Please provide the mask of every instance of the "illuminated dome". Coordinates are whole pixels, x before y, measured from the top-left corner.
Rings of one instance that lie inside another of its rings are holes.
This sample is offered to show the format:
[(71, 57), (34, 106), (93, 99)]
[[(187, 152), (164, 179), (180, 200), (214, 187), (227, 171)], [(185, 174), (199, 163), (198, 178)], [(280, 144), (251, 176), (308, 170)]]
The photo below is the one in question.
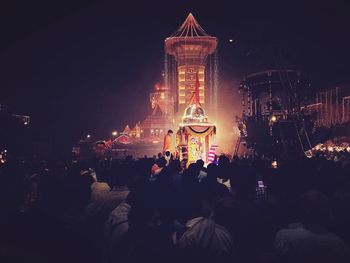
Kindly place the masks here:
[(206, 123), (208, 122), (207, 117), (203, 108), (198, 104), (191, 104), (185, 109), (183, 119), (183, 123)]

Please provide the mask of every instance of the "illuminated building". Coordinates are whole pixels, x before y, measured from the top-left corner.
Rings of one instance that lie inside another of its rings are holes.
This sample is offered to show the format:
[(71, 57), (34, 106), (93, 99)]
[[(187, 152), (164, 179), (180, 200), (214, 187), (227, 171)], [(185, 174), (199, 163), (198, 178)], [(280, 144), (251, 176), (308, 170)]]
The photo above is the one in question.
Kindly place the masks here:
[[(199, 99), (201, 104), (205, 105), (209, 112), (215, 112), (217, 100), (217, 64), (216, 59), (208, 66), (208, 56), (215, 53), (217, 46), (217, 38), (207, 34), (199, 24), (191, 13), (190, 13), (179, 29), (172, 35), (165, 39), (165, 51), (166, 55), (165, 68), (166, 73), (165, 78), (166, 86), (171, 88), (175, 101), (175, 110), (181, 114), (184, 108), (188, 105), (195, 88), (196, 74), (198, 74), (199, 82)], [(170, 61), (175, 59), (175, 61)]]
[(172, 129), (174, 124), (174, 114), (173, 110), (174, 108), (174, 104), (173, 99), (170, 93), (168, 88), (159, 84), (155, 84), (154, 91), (150, 93), (151, 112), (146, 118), (138, 127), (140, 134), (141, 138), (162, 138), (166, 133), (168, 129)]
[[(185, 130), (183, 139), (198, 140), (199, 149), (196, 156), (191, 153), (196, 144), (193, 142), (187, 146), (181, 147), (190, 151), (188, 156), (193, 158), (189, 161), (193, 161), (198, 157), (208, 160), (209, 149), (212, 145), (212, 139), (216, 129), (214, 125), (209, 123), (203, 109), (199, 104), (205, 106), (209, 116), (213, 118), (217, 108), (217, 38), (208, 35), (190, 13), (180, 28), (172, 35), (165, 39), (165, 54), (164, 83), (155, 85), (154, 89), (150, 94), (151, 113), (144, 120), (136, 125), (135, 128), (124, 130), (115, 141), (120, 144), (127, 144), (125, 142), (132, 144), (145, 145), (150, 142), (154, 145), (163, 141), (164, 136), (169, 129), (175, 130), (178, 123), (181, 122), (181, 115), (187, 106), (190, 106), (185, 113), (192, 115), (183, 118), (183, 128), (194, 129), (196, 134), (188, 135)], [(195, 116), (196, 121), (201, 123), (193, 126), (191, 117)], [(193, 102), (193, 95), (197, 88), (196, 103)], [(195, 114), (201, 114), (200, 118), (196, 118)], [(124, 135), (123, 139), (124, 143), (121, 140), (121, 135)], [(202, 109), (203, 114), (199, 113)], [(124, 139), (128, 136), (128, 140)]]

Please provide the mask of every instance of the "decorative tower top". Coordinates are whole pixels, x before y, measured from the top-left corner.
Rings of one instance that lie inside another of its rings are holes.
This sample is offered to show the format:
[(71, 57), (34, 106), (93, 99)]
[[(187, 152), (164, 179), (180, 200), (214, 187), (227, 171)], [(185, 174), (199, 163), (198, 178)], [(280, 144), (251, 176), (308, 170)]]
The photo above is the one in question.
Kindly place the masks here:
[(186, 19), (181, 26), (171, 37), (196, 37), (209, 36), (199, 24), (192, 14), (190, 12)]
[[(190, 12), (186, 19), (177, 31), (169, 37), (165, 39), (166, 50), (168, 54), (173, 55), (177, 57), (181, 56), (185, 52), (193, 52), (201, 50), (200, 52), (203, 53), (203, 58), (206, 58), (207, 55), (213, 53), (217, 46), (217, 38), (211, 36), (207, 34), (194, 17)], [(191, 48), (184, 50), (184, 46)]]
[[(206, 68), (208, 55), (213, 54), (217, 47), (217, 38), (207, 34), (191, 13), (190, 13), (177, 31), (169, 37), (165, 39), (165, 50), (166, 54), (174, 58), (176, 62), (176, 70), (177, 78), (172, 80), (171, 89), (174, 95), (177, 109), (182, 112), (185, 106), (189, 105), (195, 88), (196, 83), (195, 82), (199, 80), (197, 95), (197, 99), (200, 104), (208, 106), (210, 109), (211, 95), (210, 89), (213, 87), (205, 87), (206, 79)], [(196, 74), (198, 75), (196, 80)]]

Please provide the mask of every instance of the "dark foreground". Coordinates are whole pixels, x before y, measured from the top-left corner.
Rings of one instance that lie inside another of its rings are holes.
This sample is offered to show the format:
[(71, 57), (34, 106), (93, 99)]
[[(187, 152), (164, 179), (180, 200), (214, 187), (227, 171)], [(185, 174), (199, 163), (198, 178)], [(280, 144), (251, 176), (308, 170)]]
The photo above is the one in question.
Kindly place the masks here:
[(289, 160), (279, 163), (277, 168), (271, 167), (271, 160), (255, 159), (237, 159), (231, 162), (225, 156), (221, 156), (217, 165), (212, 163), (205, 169), (198, 163), (183, 169), (177, 159), (165, 166), (166, 160), (162, 158), (158, 159), (92, 160), (75, 162), (60, 160), (49, 162), (34, 160), (9, 160), (0, 167), (0, 195), (1, 209), (0, 262), (34, 262), (38, 263), (59, 262), (107, 262), (299, 262), (349, 262), (350, 228), (350, 158), (347, 152), (335, 161), (320, 156), (310, 159)]

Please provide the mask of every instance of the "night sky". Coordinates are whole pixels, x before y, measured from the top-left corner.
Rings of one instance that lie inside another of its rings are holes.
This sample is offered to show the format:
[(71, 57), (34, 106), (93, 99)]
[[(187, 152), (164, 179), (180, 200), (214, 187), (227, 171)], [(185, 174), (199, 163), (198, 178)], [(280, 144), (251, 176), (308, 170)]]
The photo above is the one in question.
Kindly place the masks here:
[(325, 3), (318, 1), (241, 1), (106, 1), (92, 1), (58, 0), (44, 1), (33, 0), (29, 1), (11, 1), (5, 6), (1, 6), (0, 21), (1, 32), (0, 51), (0, 103), (12, 112), (31, 115), (31, 125), (38, 137), (50, 134), (50, 139), (62, 148), (67, 147), (88, 133), (97, 138), (106, 138), (113, 129), (121, 129), (126, 123), (133, 124), (146, 116), (149, 105), (148, 94), (161, 76), (164, 60), (164, 39), (176, 30), (191, 11), (206, 32), (219, 38), (220, 80), (222, 84), (222, 93), (230, 94), (234, 112), (239, 115), (239, 100), (237, 92), (237, 85), (244, 75), (269, 68), (289, 68), (302, 70), (309, 77), (315, 89), (332, 87), (337, 85), (350, 87), (350, 5), (343, 1), (329, 1)]

